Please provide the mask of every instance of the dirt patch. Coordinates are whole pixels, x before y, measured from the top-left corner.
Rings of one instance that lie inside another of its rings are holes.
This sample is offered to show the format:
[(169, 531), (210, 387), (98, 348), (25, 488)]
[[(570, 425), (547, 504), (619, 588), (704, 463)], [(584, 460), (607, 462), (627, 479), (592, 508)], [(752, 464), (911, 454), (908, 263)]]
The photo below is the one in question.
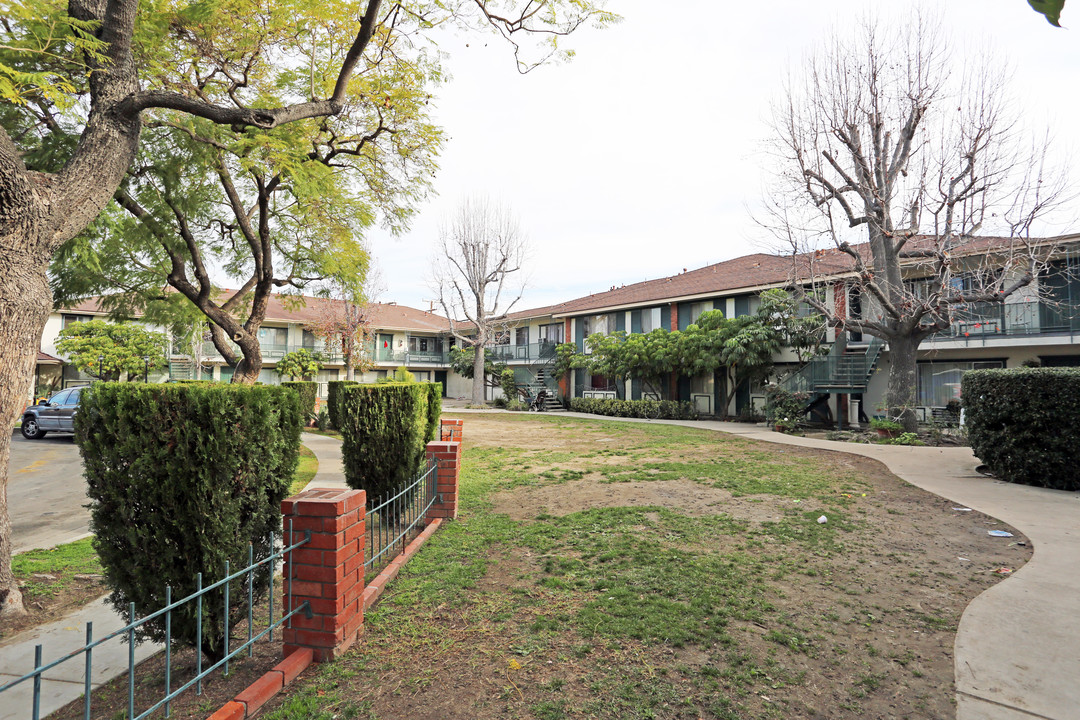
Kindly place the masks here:
[(780, 520), (783, 512), (770, 502), (765, 502), (759, 497), (749, 498), (735, 498), (730, 491), (710, 487), (687, 479), (615, 483), (603, 482), (599, 476), (591, 475), (581, 480), (555, 485), (525, 488), (497, 493), (493, 496), (494, 512), (505, 514), (516, 520), (530, 520), (541, 514), (562, 516), (592, 508), (657, 506), (693, 517), (722, 514), (753, 521)]

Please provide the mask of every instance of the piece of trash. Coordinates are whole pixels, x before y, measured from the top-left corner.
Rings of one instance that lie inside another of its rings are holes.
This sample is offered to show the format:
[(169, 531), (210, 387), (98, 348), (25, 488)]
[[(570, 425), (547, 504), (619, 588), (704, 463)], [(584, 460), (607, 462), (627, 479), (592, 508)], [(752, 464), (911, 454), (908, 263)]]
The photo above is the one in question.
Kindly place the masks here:
[(953, 511), (964, 512), (972, 512), (972, 508), (960, 507), (953, 507), (952, 509)]
[(1007, 531), (999, 530), (989, 530), (988, 534), (993, 537), (1002, 537), (1004, 538), (1009, 537), (1013, 537), (1013, 534)]
[(967, 558), (958, 556), (958, 560), (963, 561), (971, 561)]
[(827, 516), (823, 515), (817, 519), (817, 523), (819, 524), (823, 524), (827, 523), (828, 519)]
[(802, 501), (799, 499), (795, 499), (794, 498), (793, 503), (799, 503)]
[(1000, 567), (993, 571), (994, 574), (1003, 575), (1007, 575), (1013, 572), (1011, 568), (1005, 567)]

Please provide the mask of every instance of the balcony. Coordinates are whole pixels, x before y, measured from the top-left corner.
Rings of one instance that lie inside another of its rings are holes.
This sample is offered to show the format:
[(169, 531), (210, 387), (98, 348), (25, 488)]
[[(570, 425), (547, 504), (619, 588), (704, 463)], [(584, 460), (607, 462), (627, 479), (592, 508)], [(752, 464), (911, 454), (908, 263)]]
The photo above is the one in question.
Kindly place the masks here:
[[(340, 352), (329, 353), (325, 352), (325, 345), (319, 342), (314, 345), (292, 344), (275, 344), (265, 343), (260, 345), (264, 362), (270, 363), (275, 362), (287, 353), (303, 349), (313, 354), (319, 353), (323, 362), (343, 362)], [(208, 341), (203, 343), (202, 353), (204, 357), (211, 360), (220, 357), (214, 344)], [(239, 346), (230, 342), (230, 346), (235, 353), (241, 354)]]
[(1064, 303), (1055, 303), (1044, 301), (1029, 301), (1014, 303), (972, 303), (956, 316), (951, 327), (928, 338), (927, 342), (959, 341), (968, 343), (973, 339), (992, 339), (996, 337), (1012, 337), (1061, 334), (1073, 334), (1080, 330), (1080, 308)]
[(556, 357), (556, 344), (552, 342), (542, 342), (523, 345), (494, 345), (485, 347), (485, 356), (496, 362), (513, 363), (544, 363), (553, 362)]

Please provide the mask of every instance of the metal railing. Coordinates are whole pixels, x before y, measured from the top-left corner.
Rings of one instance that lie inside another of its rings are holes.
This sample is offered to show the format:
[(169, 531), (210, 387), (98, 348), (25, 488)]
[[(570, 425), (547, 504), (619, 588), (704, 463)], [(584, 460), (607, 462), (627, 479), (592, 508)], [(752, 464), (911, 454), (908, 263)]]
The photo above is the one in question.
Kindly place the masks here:
[(438, 462), (429, 457), (414, 480), (404, 487), (380, 497), (365, 514), (365, 530), (367, 535), (364, 566), (366, 575), (380, 569), (382, 559), (392, 557), (393, 551), (403, 552), (411, 538), (418, 533), (417, 529), (426, 519), (428, 512), (437, 500), (437, 478)]
[(449, 353), (445, 351), (394, 351), (389, 348), (377, 348), (373, 355), (376, 362), (392, 362), (401, 365), (406, 365), (417, 363), (449, 364)]
[(973, 303), (959, 307), (950, 327), (930, 337), (926, 341), (962, 339), (974, 337), (1015, 336), (1080, 332), (1080, 308), (1064, 303), (1056, 303), (1043, 300), (1034, 300), (1025, 302)]
[(545, 342), (517, 345), (494, 345), (485, 347), (485, 355), (496, 361), (507, 362), (519, 361), (536, 362), (547, 362), (554, 361), (557, 355), (556, 349), (557, 345), (553, 342), (545, 341)]
[[(311, 353), (317, 353), (321, 355), (324, 361), (341, 361), (343, 357), (340, 352), (326, 352), (325, 343), (318, 342), (314, 344), (294, 344), (260, 343), (260, 349), (264, 360), (275, 360), (284, 356), (285, 354), (303, 349), (307, 350)], [(213, 342), (208, 341), (203, 343), (202, 351), (203, 357), (215, 359), (221, 358)], [(235, 354), (241, 354), (239, 346), (230, 341), (229, 346)]]
[(883, 342), (877, 338), (872, 338), (865, 347), (865, 352), (857, 352), (847, 353), (845, 338), (842, 334), (826, 356), (815, 358), (796, 373), (784, 379), (781, 384), (787, 391), (812, 393), (821, 392), (842, 392), (855, 393), (864, 391), (882, 350)]
[[(252, 547), (249, 543), (247, 567), (230, 573), (230, 562), (224, 561), (224, 578), (203, 588), (202, 573), (197, 573), (197, 591), (179, 600), (172, 601), (172, 587), (165, 586), (165, 607), (136, 620), (135, 602), (129, 604), (129, 624), (97, 640), (93, 640), (93, 622), (86, 622), (86, 642), (83, 646), (50, 663), (42, 664), (43, 645), (35, 645), (34, 670), (0, 687), (0, 703), (4, 692), (28, 680), (33, 681), (32, 720), (39, 720), (42, 676), (46, 672), (83, 654), (85, 669), (84, 692), (84, 718), (91, 719), (93, 649), (116, 638), (125, 638), (128, 644), (128, 703), (126, 719), (139, 720), (164, 707), (165, 717), (169, 717), (171, 700), (195, 685), (197, 695), (202, 695), (202, 680), (220, 667), (228, 675), (229, 661), (245, 650), (252, 656), (254, 643), (266, 635), (273, 641), (273, 631), (282, 625), (291, 626), (291, 618), (302, 611), (309, 619), (312, 613), (308, 601), (274, 620), (274, 575), (276, 563), (310, 540), (310, 532), (306, 532), (304, 539), (292, 545), (273, 551), (265, 558), (255, 562)], [(164, 697), (137, 715), (135, 711), (135, 664), (136, 633), (142, 626), (164, 617)], [(191, 601), (196, 604), (195, 676), (172, 690), (172, 613)], [(225, 627), (223, 632), (224, 652), (222, 659), (204, 668), (201, 649), (204, 611), (204, 596), (222, 587), (222, 607)], [(230, 582), (240, 579), (247, 582), (247, 641), (230, 651), (230, 617), (229, 594)], [(269, 581), (269, 607), (267, 627), (255, 634), (253, 613), (255, 570), (266, 565)], [(288, 606), (292, 605), (292, 577), (286, 579)], [(280, 535), (271, 538), (270, 548), (278, 546)], [(291, 518), (288, 537), (293, 538)]]

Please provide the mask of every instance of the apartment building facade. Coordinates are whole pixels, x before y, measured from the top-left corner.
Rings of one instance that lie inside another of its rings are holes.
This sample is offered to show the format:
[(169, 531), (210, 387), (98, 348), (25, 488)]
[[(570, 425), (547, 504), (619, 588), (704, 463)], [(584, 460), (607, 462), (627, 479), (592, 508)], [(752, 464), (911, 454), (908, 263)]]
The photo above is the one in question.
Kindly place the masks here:
[[(646, 333), (654, 329), (683, 330), (711, 309), (733, 318), (756, 313), (762, 291), (792, 286), (793, 258), (755, 253), (660, 279), (622, 286), (557, 304), (513, 313), (507, 317), (496, 343), (487, 348), (490, 357), (513, 367), (518, 384), (564, 397), (673, 398), (692, 402), (703, 415), (723, 415), (726, 392), (721, 375), (669, 378), (662, 388), (648, 387), (638, 379), (619, 380), (591, 375), (580, 369), (558, 378), (553, 374), (557, 345), (572, 341), (580, 352), (589, 352), (584, 339), (595, 333)], [(1033, 283), (999, 302), (964, 305), (950, 328), (923, 341), (918, 356), (918, 416), (926, 420), (959, 396), (960, 378), (969, 369), (1019, 366), (1025, 363), (1080, 365), (1080, 235), (1054, 239), (1054, 255)], [(890, 365), (888, 345), (853, 334), (828, 330), (825, 339), (833, 350), (796, 373), (797, 359), (790, 350), (777, 354), (774, 377), (790, 376), (797, 388), (828, 397), (833, 413), (850, 422), (875, 413), (884, 399)], [(433, 313), (391, 303), (373, 306), (370, 313), (371, 340), (365, 350), (372, 366), (356, 378), (372, 382), (404, 365), (421, 380), (440, 382), (449, 397), (467, 397), (471, 392), (471, 380), (458, 376), (449, 365), (449, 350), (454, 344), (448, 320)], [(301, 304), (274, 297), (259, 335), (264, 361), (261, 382), (281, 382), (273, 366), (285, 353), (302, 348), (322, 353), (324, 367), (317, 378), (324, 396), (327, 382), (345, 377), (344, 362), (311, 330), (327, 312), (329, 300), (306, 297)], [(64, 387), (91, 381), (64, 362), (55, 349), (55, 336), (69, 323), (105, 314), (93, 299), (58, 312), (49, 317), (39, 357), (39, 386)], [(880, 312), (870, 299), (860, 297), (855, 283), (840, 264), (819, 263), (816, 281), (826, 303), (850, 316)], [(208, 341), (198, 353), (173, 351), (169, 368), (150, 375), (151, 381), (182, 378), (229, 380), (232, 371)], [(730, 416), (761, 414), (765, 401), (764, 385), (739, 386), (726, 410)], [(985, 268), (994, 247), (985, 243), (967, 258), (958, 260), (957, 283), (964, 282), (964, 263)], [(914, 270), (908, 280), (915, 288), (920, 279)]]

